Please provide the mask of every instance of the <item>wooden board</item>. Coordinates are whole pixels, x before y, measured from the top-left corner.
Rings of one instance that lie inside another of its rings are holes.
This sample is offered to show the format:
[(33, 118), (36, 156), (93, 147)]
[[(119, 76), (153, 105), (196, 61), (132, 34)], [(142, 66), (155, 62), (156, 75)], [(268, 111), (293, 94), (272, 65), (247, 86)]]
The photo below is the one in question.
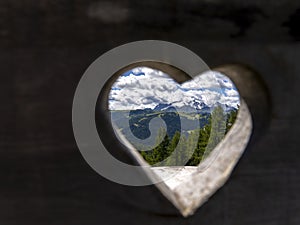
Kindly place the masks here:
[[(0, 4), (0, 67), (1, 71), (0, 94), (0, 119), (0, 225), (51, 225), (83, 225), (102, 224), (106, 225), (125, 224), (138, 225), (145, 224), (162, 225), (167, 224), (254, 225), (298, 225), (300, 221), (300, 127), (300, 101), (300, 51), (298, 26), (299, 16), (297, 9), (300, 5), (297, 1), (238, 1), (232, 0), (224, 2), (207, 0), (200, 3), (196, 1), (115, 1), (106, 3), (88, 0), (64, 0), (60, 1), (46, 0), (34, 1), (2, 0)], [(269, 126), (261, 135), (260, 139), (251, 144), (235, 169), (229, 181), (192, 217), (183, 219), (169, 202), (153, 187), (127, 187), (109, 182), (94, 172), (81, 157), (73, 136), (71, 118), (73, 95), (80, 77), (91, 62), (106, 51), (121, 44), (142, 39), (159, 39), (172, 41), (185, 46), (197, 53), (212, 67), (231, 62), (245, 63), (257, 69), (269, 90), (272, 106)]]

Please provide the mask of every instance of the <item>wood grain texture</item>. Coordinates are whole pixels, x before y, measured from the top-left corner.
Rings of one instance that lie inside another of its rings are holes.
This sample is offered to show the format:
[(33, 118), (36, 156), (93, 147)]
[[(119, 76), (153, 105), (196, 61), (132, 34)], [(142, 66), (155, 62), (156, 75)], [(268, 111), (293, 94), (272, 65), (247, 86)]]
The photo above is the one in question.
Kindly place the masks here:
[[(0, 4), (0, 67), (1, 71), (0, 94), (1, 103), (0, 112), (1, 123), (0, 132), (0, 225), (58, 225), (129, 224), (136, 225), (145, 224), (162, 225), (166, 224), (255, 225), (298, 225), (300, 221), (300, 138), (300, 111), (299, 99), (300, 93), (300, 44), (294, 41), (298, 32), (292, 32), (296, 25), (282, 26), (285, 21), (297, 21), (296, 9), (300, 7), (298, 1), (238, 1), (232, 0), (224, 2), (207, 0), (200, 3), (196, 1), (115, 1), (110, 7), (118, 4), (129, 9), (129, 16), (120, 22), (108, 22), (88, 12), (90, 6), (98, 1), (86, 0), (39, 1), (29, 0), (24, 1), (2, 0)], [(153, 187), (134, 188), (122, 186), (109, 182), (97, 174), (85, 163), (78, 150), (72, 132), (71, 115), (73, 95), (78, 81), (90, 63), (106, 51), (121, 44), (139, 39), (159, 39), (176, 42), (194, 51), (212, 67), (231, 62), (245, 63), (256, 69), (262, 77), (269, 91), (272, 104), (272, 111), (269, 125), (258, 141), (252, 143), (243, 156), (226, 185), (220, 190), (190, 218), (184, 220), (169, 202)]]

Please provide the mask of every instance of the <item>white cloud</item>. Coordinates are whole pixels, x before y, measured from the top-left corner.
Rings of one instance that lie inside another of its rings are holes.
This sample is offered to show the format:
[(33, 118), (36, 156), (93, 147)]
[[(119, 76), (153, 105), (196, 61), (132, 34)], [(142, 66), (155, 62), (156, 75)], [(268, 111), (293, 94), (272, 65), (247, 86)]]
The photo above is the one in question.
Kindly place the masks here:
[(238, 91), (234, 89), (225, 89), (225, 94), (226, 96), (237, 97), (239, 96)]
[(230, 79), (218, 72), (210, 71), (196, 77), (192, 80), (186, 82), (180, 85), (166, 74), (160, 71), (146, 67), (138, 67), (133, 69), (130, 73), (126, 73), (126, 76), (120, 76), (113, 85), (109, 95), (109, 109), (114, 110), (127, 110), (147, 108), (153, 108), (160, 103), (172, 103), (173, 106), (180, 107), (191, 104), (195, 101), (199, 102), (203, 102), (209, 106), (212, 106), (217, 103), (226, 104), (235, 107), (239, 102), (239, 97), (238, 93)]

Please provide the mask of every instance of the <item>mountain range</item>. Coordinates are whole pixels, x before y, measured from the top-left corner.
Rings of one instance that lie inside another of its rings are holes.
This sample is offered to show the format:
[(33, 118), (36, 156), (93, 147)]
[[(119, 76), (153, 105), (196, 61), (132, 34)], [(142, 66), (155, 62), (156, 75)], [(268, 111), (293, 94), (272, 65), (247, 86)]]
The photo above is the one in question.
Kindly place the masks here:
[[(212, 113), (213, 109), (217, 106), (221, 106), (226, 114), (228, 114), (233, 110), (237, 110), (236, 108), (226, 105), (218, 104), (213, 107), (210, 107), (203, 103), (201, 104), (195, 104), (194, 107), (190, 106), (185, 106), (177, 108), (173, 107), (172, 104), (163, 104), (161, 103), (152, 109), (150, 108), (130, 110), (131, 111), (123, 110), (115, 110), (111, 111), (111, 118), (116, 128), (120, 130), (130, 142), (134, 140), (131, 140), (132, 134), (137, 138), (145, 140), (144, 139), (148, 138), (151, 134), (149, 128), (149, 124), (152, 119), (157, 117), (163, 119), (167, 127), (167, 134), (171, 139), (177, 131), (181, 132), (181, 125), (184, 124), (183, 131), (182, 129), (184, 135), (188, 135), (188, 133), (198, 127), (197, 123), (200, 123), (200, 127), (204, 126), (208, 123)], [(154, 125), (159, 128), (160, 124)]]
[[(203, 102), (200, 103), (195, 101), (193, 103), (189, 105), (185, 105), (181, 107), (178, 107), (176, 108), (178, 112), (191, 113), (197, 111), (198, 114), (202, 114), (211, 113), (216, 106), (221, 106), (224, 111), (225, 112), (227, 113), (233, 110), (237, 110), (238, 109), (227, 104), (224, 104), (218, 103), (211, 107), (207, 105)], [(162, 111), (164, 110), (169, 111), (174, 109), (174, 108), (171, 103), (169, 104), (164, 104), (160, 103), (152, 110), (157, 111)]]

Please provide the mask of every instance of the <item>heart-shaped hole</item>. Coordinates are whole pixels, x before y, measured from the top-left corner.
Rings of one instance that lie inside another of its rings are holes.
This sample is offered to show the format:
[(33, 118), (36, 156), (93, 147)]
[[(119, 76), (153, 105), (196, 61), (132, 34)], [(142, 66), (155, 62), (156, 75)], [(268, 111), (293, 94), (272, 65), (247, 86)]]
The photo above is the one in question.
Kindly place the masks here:
[(143, 66), (139, 66), (126, 71), (120, 75), (112, 86), (109, 95), (108, 107), (111, 113), (111, 120), (115, 132), (120, 141), (127, 146), (132, 145), (141, 155), (146, 162), (154, 166), (198, 166), (210, 153), (224, 137), (233, 124), (236, 118), (240, 103), (238, 91), (230, 79), (218, 72), (210, 71), (200, 75), (191, 80), (180, 83), (175, 80), (169, 75), (159, 70)]
[[(117, 145), (125, 146), (124, 155), (135, 159), (134, 164), (141, 165), (151, 164), (154, 174), (162, 178), (163, 182), (155, 184), (161, 191), (180, 211), (185, 216), (192, 214), (194, 210), (202, 204), (220, 187), (224, 184), (234, 166), (243, 152), (251, 134), (252, 124), (250, 113), (232, 81), (226, 76), (216, 71), (208, 71), (191, 79), (188, 75), (177, 69), (161, 63), (145, 62), (128, 66), (118, 71), (108, 83), (109, 85), (100, 95), (98, 102), (102, 110), (108, 112), (100, 117), (96, 109), (96, 121), (105, 125), (102, 121), (110, 121), (112, 126), (112, 132), (107, 129), (108, 134), (115, 134), (116, 139), (102, 138), (109, 150), (122, 149)], [(195, 188), (193, 183), (198, 185), (196, 195), (192, 195)], [(129, 163), (126, 157), (120, 158)], [(108, 114), (109, 118), (102, 117)], [(121, 155), (118, 151), (117, 158)], [(230, 143), (232, 139), (236, 143)]]

